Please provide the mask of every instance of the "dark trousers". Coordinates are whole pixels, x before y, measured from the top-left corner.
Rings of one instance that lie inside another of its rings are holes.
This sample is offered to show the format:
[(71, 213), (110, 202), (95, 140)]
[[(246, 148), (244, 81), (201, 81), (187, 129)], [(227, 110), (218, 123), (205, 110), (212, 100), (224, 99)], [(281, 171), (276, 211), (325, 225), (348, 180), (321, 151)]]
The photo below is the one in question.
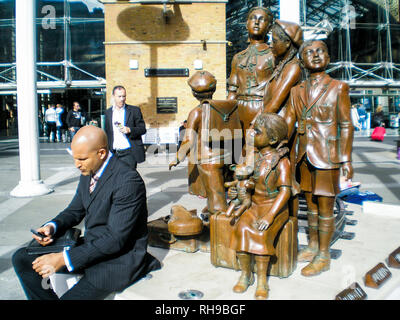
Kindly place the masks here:
[[(49, 141), (52, 139), (53, 143), (55, 141), (56, 137), (56, 123), (54, 122), (47, 122), (47, 133)], [(52, 134), (53, 132), (53, 136)]]
[(83, 276), (76, 285), (69, 289), (60, 299), (51, 288), (49, 283), (49, 279), (44, 279), (32, 269), (32, 262), (40, 255), (31, 255), (27, 254), (25, 248), (21, 248), (15, 252), (12, 257), (12, 264), (26, 295), (28, 300), (101, 300), (106, 298), (113, 291), (107, 291), (96, 288)]
[(75, 135), (80, 128), (81, 127), (71, 127), (74, 128), (75, 131), (68, 130), (70, 135), (70, 140), (72, 143), (72, 140)]
[(136, 170), (137, 166), (137, 162), (134, 156), (131, 151), (131, 149), (125, 149), (123, 150), (112, 150), (112, 151), (114, 154), (116, 156), (130, 167), (135, 170)]

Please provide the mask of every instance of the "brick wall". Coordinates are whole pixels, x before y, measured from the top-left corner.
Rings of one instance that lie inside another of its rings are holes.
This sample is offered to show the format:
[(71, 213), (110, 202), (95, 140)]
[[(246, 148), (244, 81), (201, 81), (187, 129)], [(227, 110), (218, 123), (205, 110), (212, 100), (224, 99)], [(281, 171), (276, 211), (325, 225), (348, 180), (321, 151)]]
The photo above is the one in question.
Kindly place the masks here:
[[(196, 72), (193, 65), (194, 60), (198, 59), (203, 61), (203, 69), (213, 73), (217, 79), (217, 89), (214, 99), (224, 99), (226, 95), (226, 54), (225, 3), (195, 3), (191, 4), (167, 5), (167, 11), (168, 23), (165, 23), (162, 13), (163, 5), (143, 5), (131, 3), (105, 4), (105, 40), (107, 95), (107, 106), (111, 105), (112, 88), (119, 83), (127, 88), (127, 103), (140, 106), (146, 123), (148, 127), (178, 126), (187, 116), (191, 109), (197, 105), (197, 100), (192, 96), (190, 88), (187, 84), (188, 77), (144, 77), (144, 68), (189, 68), (189, 77)], [(178, 114), (156, 114), (156, 97), (178, 97)], [(129, 63), (130, 59), (138, 61), (139, 65), (138, 71), (129, 69)], [(199, 40), (206, 40), (206, 47), (202, 44)], [(158, 43), (147, 43), (154, 40)]]

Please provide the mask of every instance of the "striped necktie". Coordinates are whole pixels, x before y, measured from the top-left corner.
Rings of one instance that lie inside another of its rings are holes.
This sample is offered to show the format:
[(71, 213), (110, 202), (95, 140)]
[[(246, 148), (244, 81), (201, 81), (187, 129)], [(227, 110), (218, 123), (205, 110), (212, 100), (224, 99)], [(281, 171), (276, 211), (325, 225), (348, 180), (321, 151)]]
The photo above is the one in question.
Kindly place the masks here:
[(96, 185), (98, 180), (99, 180), (99, 177), (95, 175), (96, 176), (91, 177), (90, 185), (89, 186), (89, 190), (91, 194), (95, 188)]

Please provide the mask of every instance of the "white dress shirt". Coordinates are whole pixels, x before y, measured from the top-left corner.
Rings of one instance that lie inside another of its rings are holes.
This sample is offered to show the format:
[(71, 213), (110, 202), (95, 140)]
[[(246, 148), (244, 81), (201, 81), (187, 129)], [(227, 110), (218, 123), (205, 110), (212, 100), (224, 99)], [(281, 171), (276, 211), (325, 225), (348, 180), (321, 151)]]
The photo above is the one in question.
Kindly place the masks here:
[(124, 133), (121, 133), (118, 127), (118, 126), (114, 123), (119, 122), (123, 127), (125, 123), (125, 104), (122, 108), (118, 108), (115, 106), (112, 107), (112, 115), (113, 137), (113, 149), (127, 149), (131, 147), (131, 146), (128, 139)]
[(58, 118), (58, 116), (55, 108), (50, 108), (45, 111), (45, 121), (48, 122), (52, 122), (56, 123)]

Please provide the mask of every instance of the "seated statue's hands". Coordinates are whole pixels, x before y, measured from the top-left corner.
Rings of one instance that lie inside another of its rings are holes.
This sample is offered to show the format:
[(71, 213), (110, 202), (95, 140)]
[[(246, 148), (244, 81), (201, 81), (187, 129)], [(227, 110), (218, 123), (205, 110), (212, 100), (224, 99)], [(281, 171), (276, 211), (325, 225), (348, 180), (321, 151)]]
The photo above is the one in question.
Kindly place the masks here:
[(260, 219), (256, 222), (255, 223), (254, 227), (259, 231), (263, 231), (267, 230), (270, 225), (271, 225), (272, 221), (272, 219), (267, 218), (269, 217), (264, 216), (264, 217)]

